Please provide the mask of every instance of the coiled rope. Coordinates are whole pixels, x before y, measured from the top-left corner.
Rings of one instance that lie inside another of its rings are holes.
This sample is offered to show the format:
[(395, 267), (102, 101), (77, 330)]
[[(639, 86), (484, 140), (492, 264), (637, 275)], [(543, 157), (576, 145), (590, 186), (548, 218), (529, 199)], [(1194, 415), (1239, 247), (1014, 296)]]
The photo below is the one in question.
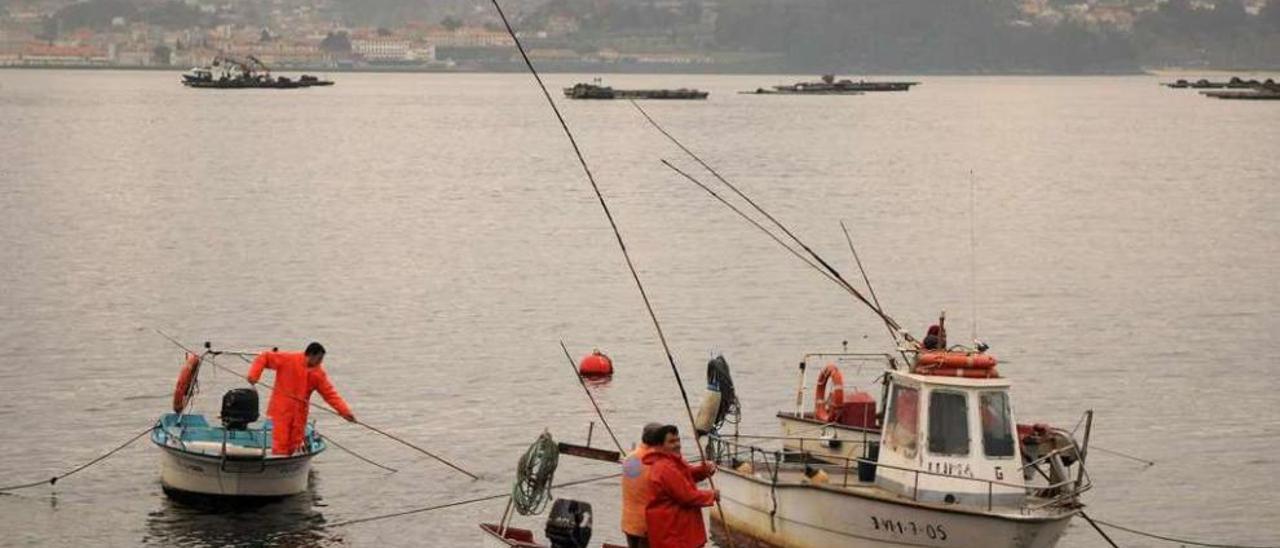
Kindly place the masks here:
[(522, 515), (532, 515), (541, 513), (550, 499), (552, 481), (558, 464), (559, 449), (549, 432), (544, 431), (520, 458), (517, 467), (517, 476), (511, 495), (515, 509)]
[(95, 458), (63, 474), (57, 475), (45, 480), (4, 487), (0, 487), (0, 493), (18, 490), (46, 484), (55, 485), (58, 481), (84, 470), (108, 458), (132, 444), (145, 435), (153, 430), (154, 426), (149, 426), (120, 445), (102, 455)]

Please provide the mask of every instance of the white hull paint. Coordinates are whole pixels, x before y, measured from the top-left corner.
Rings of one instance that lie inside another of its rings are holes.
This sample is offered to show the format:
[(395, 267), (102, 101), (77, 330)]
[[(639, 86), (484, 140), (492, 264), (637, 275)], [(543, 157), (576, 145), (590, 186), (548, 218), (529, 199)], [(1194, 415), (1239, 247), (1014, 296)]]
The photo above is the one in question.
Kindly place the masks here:
[[(1048, 548), (1055, 545), (1076, 511), (1062, 510), (1025, 515), (1014, 509), (985, 512), (956, 507), (946, 508), (939, 504), (923, 504), (885, 494), (873, 487), (848, 488), (779, 483), (774, 490), (769, 481), (746, 476), (722, 467), (716, 479), (725, 518), (738, 546), (773, 546), (791, 548), (868, 547), (914, 546), (937, 547)], [(722, 534), (718, 512), (710, 512), (713, 522), (713, 534)]]
[(165, 488), (206, 495), (229, 496), (281, 497), (301, 493), (307, 490), (311, 455), (306, 455), (287, 458), (274, 458), (247, 460), (229, 460), (225, 462), (215, 456), (204, 456), (162, 446), (161, 480)]

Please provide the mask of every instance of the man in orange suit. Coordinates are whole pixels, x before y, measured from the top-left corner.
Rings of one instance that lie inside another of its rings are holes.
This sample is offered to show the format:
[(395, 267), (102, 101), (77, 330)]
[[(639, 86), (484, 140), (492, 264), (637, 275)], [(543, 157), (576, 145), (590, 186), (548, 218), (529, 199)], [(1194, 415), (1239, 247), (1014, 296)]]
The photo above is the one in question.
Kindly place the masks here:
[(317, 342), (311, 342), (303, 353), (267, 351), (259, 354), (252, 364), (248, 374), (250, 384), (256, 384), (265, 368), (275, 370), (275, 383), (266, 414), (273, 421), (272, 440), (272, 454), (287, 456), (297, 452), (302, 444), (309, 411), (309, 399), (312, 392), (317, 391), (346, 420), (355, 422), (355, 417), (349, 406), (334, 388), (321, 364), (325, 355), (325, 348)]

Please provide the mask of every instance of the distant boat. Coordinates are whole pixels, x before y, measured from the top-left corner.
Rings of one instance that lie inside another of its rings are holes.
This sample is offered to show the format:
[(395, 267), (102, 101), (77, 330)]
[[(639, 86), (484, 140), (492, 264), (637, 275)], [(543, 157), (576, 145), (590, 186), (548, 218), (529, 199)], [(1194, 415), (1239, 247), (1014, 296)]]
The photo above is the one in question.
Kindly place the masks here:
[(744, 91), (740, 94), (786, 94), (809, 95), (856, 95), (868, 92), (886, 92), (909, 91), (911, 87), (919, 85), (919, 82), (894, 81), (883, 81), (879, 82), (862, 80), (855, 82), (849, 79), (836, 80), (833, 74), (822, 75), (821, 81), (813, 82), (802, 82), (786, 85), (774, 85), (772, 89), (758, 88), (753, 91)]
[(586, 83), (579, 83), (567, 88), (563, 88), (565, 97), (573, 99), (597, 99), (601, 100), (622, 99), (688, 100), (698, 100), (705, 99), (709, 96), (709, 92), (686, 88), (672, 89), (615, 89), (611, 87), (600, 85), (598, 79), (596, 84)]
[(1177, 89), (1252, 89), (1275, 85), (1274, 79), (1268, 79), (1261, 82), (1255, 79), (1245, 80), (1238, 77), (1233, 77), (1229, 80), (1224, 82), (1214, 82), (1203, 78), (1195, 81), (1189, 81), (1185, 79), (1179, 79), (1178, 81), (1161, 84), (1167, 87)]
[(1204, 96), (1220, 99), (1247, 100), (1280, 100), (1280, 85), (1270, 85), (1246, 91), (1207, 91), (1201, 92)]
[(283, 76), (273, 77), (266, 65), (252, 55), (242, 58), (220, 55), (207, 67), (195, 67), (182, 74), (182, 82), (186, 87), (209, 89), (291, 89), (318, 86), (332, 86), (333, 82), (305, 74), (295, 80)]

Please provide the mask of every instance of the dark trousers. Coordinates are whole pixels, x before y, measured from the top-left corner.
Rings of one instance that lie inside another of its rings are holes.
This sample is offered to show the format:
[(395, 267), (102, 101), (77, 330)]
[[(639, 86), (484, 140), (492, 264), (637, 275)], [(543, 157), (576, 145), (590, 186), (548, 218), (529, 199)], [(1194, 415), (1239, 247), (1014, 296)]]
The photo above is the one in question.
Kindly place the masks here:
[(642, 537), (626, 534), (628, 548), (649, 548), (647, 537)]

